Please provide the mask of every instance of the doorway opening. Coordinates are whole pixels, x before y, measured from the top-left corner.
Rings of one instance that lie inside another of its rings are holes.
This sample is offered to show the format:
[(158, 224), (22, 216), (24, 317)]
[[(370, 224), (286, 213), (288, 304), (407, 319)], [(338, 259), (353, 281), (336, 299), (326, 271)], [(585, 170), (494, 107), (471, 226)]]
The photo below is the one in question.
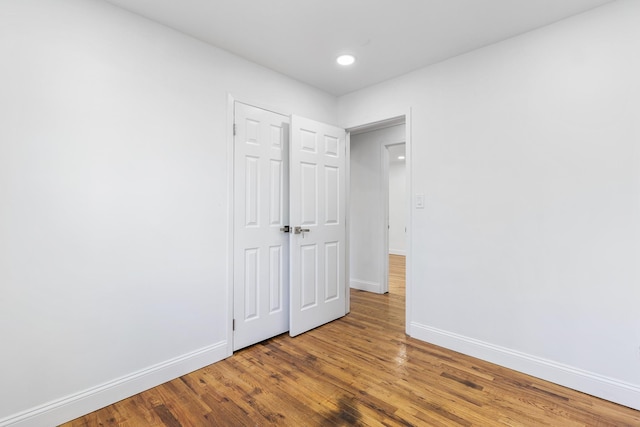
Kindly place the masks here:
[[(406, 277), (406, 261), (410, 257), (409, 230), (410, 218), (409, 201), (409, 160), (410, 146), (407, 129), (408, 114), (389, 119), (350, 128), (350, 179), (349, 218), (350, 288), (382, 294), (389, 293), (400, 293), (407, 310), (408, 317), (407, 295), (409, 290), (409, 282)], [(391, 165), (392, 156), (398, 161), (402, 160), (402, 173), (398, 174), (396, 164)], [(393, 179), (394, 189), (390, 189), (390, 179)], [(392, 224), (389, 219), (392, 213), (395, 219)], [(398, 184), (403, 191), (396, 191)], [(392, 237), (390, 234), (392, 225), (394, 228)], [(390, 248), (394, 252), (390, 258)], [(398, 221), (397, 214), (403, 219)], [(402, 154), (395, 151), (404, 150)], [(400, 196), (400, 202), (396, 196)]]
[(386, 185), (387, 224), (388, 272), (387, 291), (392, 294), (396, 294), (405, 297), (406, 253), (406, 240), (407, 220), (406, 209), (407, 204), (406, 179), (406, 143), (397, 144), (385, 145), (386, 171), (384, 178)]

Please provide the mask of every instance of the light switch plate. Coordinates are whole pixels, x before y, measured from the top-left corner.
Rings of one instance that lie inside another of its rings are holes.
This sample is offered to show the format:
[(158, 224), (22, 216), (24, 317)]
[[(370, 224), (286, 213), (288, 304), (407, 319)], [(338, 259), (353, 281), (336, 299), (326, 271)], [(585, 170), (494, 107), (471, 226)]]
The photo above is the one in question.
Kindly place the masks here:
[(416, 194), (415, 199), (415, 207), (418, 209), (424, 209), (425, 205), (425, 198), (424, 194)]

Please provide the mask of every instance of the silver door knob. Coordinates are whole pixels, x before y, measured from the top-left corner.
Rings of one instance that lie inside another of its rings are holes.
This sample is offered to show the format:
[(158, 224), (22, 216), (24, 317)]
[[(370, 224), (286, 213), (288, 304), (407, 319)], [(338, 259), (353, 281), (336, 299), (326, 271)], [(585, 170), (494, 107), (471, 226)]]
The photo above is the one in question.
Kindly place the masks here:
[(302, 228), (301, 226), (295, 226), (294, 229), (294, 234), (303, 234), (307, 232), (310, 232), (310, 229), (306, 228)]

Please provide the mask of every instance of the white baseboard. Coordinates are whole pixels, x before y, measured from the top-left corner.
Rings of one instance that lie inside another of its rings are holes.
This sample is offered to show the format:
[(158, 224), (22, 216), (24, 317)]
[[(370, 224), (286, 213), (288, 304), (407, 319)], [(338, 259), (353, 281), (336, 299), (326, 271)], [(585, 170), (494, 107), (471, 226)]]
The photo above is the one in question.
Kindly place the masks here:
[(406, 256), (406, 252), (405, 250), (397, 249), (389, 249), (389, 254), (391, 255), (395, 255)]
[(360, 280), (351, 279), (350, 284), (351, 288), (375, 293), (382, 294), (382, 287), (380, 283), (366, 281)]
[(410, 329), (410, 335), (415, 338), (480, 359), (493, 363), (582, 392), (626, 406), (640, 410), (640, 385), (631, 384), (573, 367), (552, 361), (449, 332), (412, 322)]
[(53, 426), (66, 422), (176, 378), (226, 358), (228, 354), (227, 342), (225, 341), (192, 352), (146, 368), (131, 374), (63, 398), (27, 410), (0, 420), (0, 427), (30, 427)]

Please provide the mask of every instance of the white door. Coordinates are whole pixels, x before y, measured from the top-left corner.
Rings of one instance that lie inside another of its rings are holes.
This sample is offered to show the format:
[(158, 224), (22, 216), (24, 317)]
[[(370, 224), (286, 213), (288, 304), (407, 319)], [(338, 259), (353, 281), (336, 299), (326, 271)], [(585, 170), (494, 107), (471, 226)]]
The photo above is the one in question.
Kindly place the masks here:
[(292, 228), (299, 227), (300, 231), (291, 233), (291, 276), (290, 335), (294, 336), (345, 315), (347, 311), (346, 266), (346, 205), (346, 132), (342, 129), (292, 115), (291, 121), (290, 178), (290, 219)]
[(233, 348), (236, 350), (261, 341), (289, 330), (289, 234), (282, 232), (281, 227), (288, 224), (289, 214), (289, 158), (289, 117), (237, 102), (235, 108), (234, 165), (234, 304), (234, 327)]

